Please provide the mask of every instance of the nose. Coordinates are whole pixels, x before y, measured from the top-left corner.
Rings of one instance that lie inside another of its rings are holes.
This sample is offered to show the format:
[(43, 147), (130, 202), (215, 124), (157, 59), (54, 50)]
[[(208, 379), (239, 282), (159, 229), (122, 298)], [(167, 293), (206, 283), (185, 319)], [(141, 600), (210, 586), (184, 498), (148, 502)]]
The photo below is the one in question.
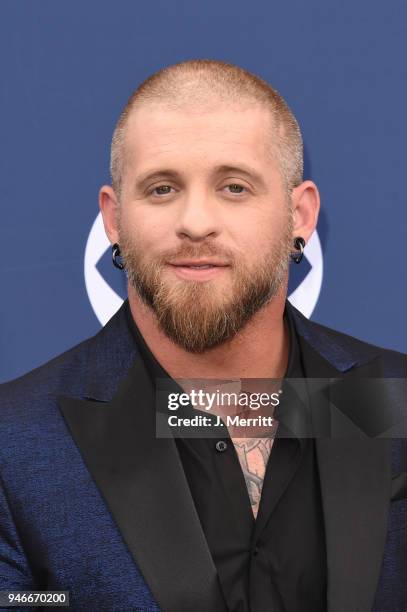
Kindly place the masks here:
[(212, 201), (209, 195), (201, 191), (191, 191), (182, 202), (177, 220), (176, 231), (177, 236), (181, 238), (189, 238), (190, 240), (197, 241), (211, 237), (213, 238), (220, 234), (220, 220), (216, 210), (216, 202)]

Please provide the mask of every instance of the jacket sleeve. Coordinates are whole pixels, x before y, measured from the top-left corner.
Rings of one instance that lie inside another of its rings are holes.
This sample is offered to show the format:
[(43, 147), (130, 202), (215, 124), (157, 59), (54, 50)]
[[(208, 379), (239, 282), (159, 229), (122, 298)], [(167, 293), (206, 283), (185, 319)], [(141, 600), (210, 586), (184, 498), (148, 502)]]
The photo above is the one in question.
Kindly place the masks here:
[[(15, 525), (6, 492), (3, 480), (0, 473), (0, 591), (13, 591), (36, 590), (35, 583)], [(6, 609), (15, 610), (27, 610), (28, 608), (11, 607)]]

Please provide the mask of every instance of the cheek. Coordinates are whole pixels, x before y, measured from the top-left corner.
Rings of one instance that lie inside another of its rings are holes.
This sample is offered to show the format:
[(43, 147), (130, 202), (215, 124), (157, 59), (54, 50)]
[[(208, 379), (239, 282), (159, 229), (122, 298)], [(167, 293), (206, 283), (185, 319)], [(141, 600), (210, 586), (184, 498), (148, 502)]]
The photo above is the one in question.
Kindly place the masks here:
[(120, 227), (121, 231), (131, 242), (144, 245), (150, 245), (159, 244), (162, 237), (162, 229), (159, 224), (153, 222), (151, 219), (139, 214), (130, 214), (129, 212), (123, 213), (120, 222)]
[(286, 205), (282, 202), (275, 203), (271, 201), (263, 201), (252, 208), (247, 208), (237, 212), (233, 219), (229, 218), (225, 218), (225, 223), (229, 226), (234, 235), (240, 235), (243, 240), (252, 242), (263, 238), (267, 236), (270, 237), (279, 233), (286, 226), (287, 222), (288, 210)]
[(276, 224), (271, 222), (270, 218), (265, 215), (257, 216), (255, 219), (253, 214), (230, 227), (230, 232), (236, 245), (243, 255), (254, 256), (259, 255), (269, 241), (272, 232), (271, 227)]
[(259, 222), (255, 230), (259, 247), (259, 249), (268, 250), (283, 240), (285, 242), (287, 234), (290, 234), (291, 230), (290, 225), (291, 217), (288, 209), (282, 206), (264, 214), (260, 224)]
[(286, 241), (287, 227), (287, 218), (282, 215), (269, 215), (262, 215), (261, 219), (251, 220), (246, 220), (246, 222), (234, 227), (232, 241), (236, 246), (239, 258), (250, 268), (255, 269), (263, 261), (279, 248), (282, 240)]

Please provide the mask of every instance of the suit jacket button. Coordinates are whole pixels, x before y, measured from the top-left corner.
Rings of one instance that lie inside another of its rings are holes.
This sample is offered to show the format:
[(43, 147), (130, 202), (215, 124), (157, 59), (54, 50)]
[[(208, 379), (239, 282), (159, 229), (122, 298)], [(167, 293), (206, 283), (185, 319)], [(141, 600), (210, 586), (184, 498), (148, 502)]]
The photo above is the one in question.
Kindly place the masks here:
[(226, 441), (220, 440), (216, 443), (215, 447), (217, 451), (222, 452), (226, 450), (227, 448), (227, 443), (225, 442)]

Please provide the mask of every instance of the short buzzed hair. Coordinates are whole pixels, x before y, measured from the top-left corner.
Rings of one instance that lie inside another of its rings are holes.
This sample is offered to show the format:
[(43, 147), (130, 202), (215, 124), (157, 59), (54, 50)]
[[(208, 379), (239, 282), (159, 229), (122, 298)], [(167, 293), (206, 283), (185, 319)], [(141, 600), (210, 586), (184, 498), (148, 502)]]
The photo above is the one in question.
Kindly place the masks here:
[(210, 110), (214, 105), (215, 100), (239, 107), (246, 104), (259, 104), (270, 110), (272, 119), (273, 133), (276, 137), (275, 157), (280, 166), (285, 188), (288, 194), (303, 181), (303, 143), (300, 128), (290, 108), (278, 92), (267, 82), (251, 72), (232, 64), (216, 60), (199, 59), (186, 61), (165, 67), (149, 77), (132, 93), (117, 122), (112, 139), (110, 166), (112, 185), (116, 195), (120, 197), (122, 184), (124, 136), (130, 113), (142, 102), (163, 104), (173, 109), (181, 109), (187, 106), (201, 109), (206, 107)]

